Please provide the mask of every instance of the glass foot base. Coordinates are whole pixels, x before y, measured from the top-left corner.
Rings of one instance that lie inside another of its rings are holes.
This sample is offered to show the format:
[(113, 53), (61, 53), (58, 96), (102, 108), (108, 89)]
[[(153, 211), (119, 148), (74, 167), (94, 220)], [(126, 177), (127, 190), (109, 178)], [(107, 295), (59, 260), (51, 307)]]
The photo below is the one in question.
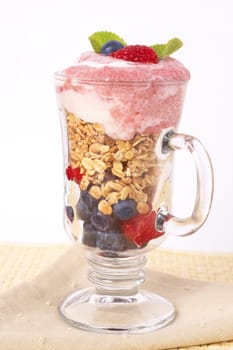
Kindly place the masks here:
[(173, 320), (175, 316), (175, 310), (172, 304), (165, 299), (155, 294), (140, 289), (135, 295), (111, 295), (97, 294), (96, 288), (87, 288), (71, 293), (60, 305), (59, 310), (64, 319), (73, 326), (88, 331), (106, 333), (126, 333), (133, 334), (146, 332), (162, 328)]

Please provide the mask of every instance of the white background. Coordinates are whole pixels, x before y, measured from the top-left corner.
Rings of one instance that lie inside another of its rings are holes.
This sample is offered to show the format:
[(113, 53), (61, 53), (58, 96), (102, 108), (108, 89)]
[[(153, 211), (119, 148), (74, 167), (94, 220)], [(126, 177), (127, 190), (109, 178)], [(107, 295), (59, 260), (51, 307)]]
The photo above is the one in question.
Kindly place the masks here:
[[(52, 77), (54, 71), (70, 64), (83, 51), (91, 49), (87, 37), (97, 30), (111, 30), (124, 37), (127, 42), (133, 44), (141, 43), (150, 45), (159, 42), (165, 42), (172, 37), (177, 36), (183, 40), (185, 46), (173, 56), (180, 60), (190, 69), (192, 76), (188, 89), (180, 131), (192, 134), (202, 140), (209, 152), (212, 159), (215, 172), (215, 192), (212, 210), (207, 222), (196, 235), (185, 238), (170, 238), (163, 246), (179, 249), (222, 251), (233, 251), (232, 205), (233, 195), (232, 125), (233, 111), (233, 90), (232, 86), (233, 70), (233, 2), (229, 0), (197, 0), (193, 1), (181, 0), (106, 1), (74, 0), (0, 0), (0, 99), (1, 113), (0, 136), (0, 241), (35, 242), (64, 242), (68, 240), (62, 225), (63, 168), (59, 121)], [(187, 209), (191, 205), (187, 194), (192, 186), (192, 180), (181, 179), (179, 189), (179, 206)], [(187, 166), (183, 166), (182, 174), (188, 178)]]

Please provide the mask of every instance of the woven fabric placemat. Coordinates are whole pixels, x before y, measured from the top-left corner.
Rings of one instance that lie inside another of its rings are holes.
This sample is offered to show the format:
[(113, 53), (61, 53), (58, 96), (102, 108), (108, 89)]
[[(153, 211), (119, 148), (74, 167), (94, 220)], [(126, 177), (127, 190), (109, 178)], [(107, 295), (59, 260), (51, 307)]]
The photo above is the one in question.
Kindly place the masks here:
[[(158, 270), (162, 272), (169, 273), (179, 277), (203, 280), (233, 282), (233, 254), (207, 253), (180, 251), (175, 251), (159, 248), (148, 255), (148, 266), (152, 269)], [(30, 280), (38, 273), (51, 264), (68, 249), (71, 245), (29, 245), (2, 243), (0, 246), (0, 292), (5, 291), (21, 282)], [(195, 346), (184, 348), (178, 348), (181, 350), (191, 350), (202, 350), (233, 349), (233, 341), (229, 342), (225, 342), (199, 346)]]

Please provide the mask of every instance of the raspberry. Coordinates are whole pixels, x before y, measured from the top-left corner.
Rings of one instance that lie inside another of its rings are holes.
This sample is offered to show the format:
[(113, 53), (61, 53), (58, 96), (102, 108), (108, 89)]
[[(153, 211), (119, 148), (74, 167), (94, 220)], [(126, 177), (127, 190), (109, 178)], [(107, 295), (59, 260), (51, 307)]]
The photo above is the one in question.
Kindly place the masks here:
[(73, 180), (74, 179), (74, 175), (73, 170), (70, 165), (66, 168), (66, 175), (68, 179), (69, 180)]
[(144, 63), (158, 63), (159, 60), (157, 55), (155, 51), (151, 48), (147, 46), (143, 45), (130, 45), (118, 50), (111, 53), (111, 56), (118, 59), (122, 59), (128, 61)]
[(74, 176), (74, 180), (79, 184), (81, 182), (82, 178), (83, 175), (80, 173), (80, 168), (77, 168), (73, 169)]
[(129, 242), (134, 243), (138, 246), (142, 246), (149, 242), (150, 240), (158, 237), (164, 234), (164, 232), (161, 232), (157, 231), (155, 227), (156, 213), (155, 211), (151, 211), (150, 213), (146, 214), (139, 214), (133, 218), (129, 220), (127, 220), (122, 223), (122, 231), (125, 236)]
[(66, 175), (68, 179), (69, 180), (73, 180), (77, 183), (79, 184), (81, 181), (83, 175), (80, 173), (80, 169), (79, 167), (74, 169), (69, 165), (66, 169)]

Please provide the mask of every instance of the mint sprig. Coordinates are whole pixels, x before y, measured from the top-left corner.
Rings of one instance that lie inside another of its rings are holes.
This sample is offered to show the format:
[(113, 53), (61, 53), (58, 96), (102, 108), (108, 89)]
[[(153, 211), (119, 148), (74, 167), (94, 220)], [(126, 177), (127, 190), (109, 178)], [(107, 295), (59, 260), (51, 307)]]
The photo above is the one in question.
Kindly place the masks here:
[(168, 56), (169, 56), (183, 46), (183, 45), (182, 41), (178, 38), (172, 38), (165, 44), (156, 44), (151, 46), (151, 48), (155, 51), (158, 56), (159, 59), (162, 59)]
[(102, 46), (107, 42), (111, 40), (115, 40), (120, 42), (121, 43), (125, 46), (127, 46), (126, 42), (120, 37), (116, 34), (112, 32), (108, 31), (98, 31), (89, 36), (89, 40), (93, 48), (96, 53), (100, 53)]

